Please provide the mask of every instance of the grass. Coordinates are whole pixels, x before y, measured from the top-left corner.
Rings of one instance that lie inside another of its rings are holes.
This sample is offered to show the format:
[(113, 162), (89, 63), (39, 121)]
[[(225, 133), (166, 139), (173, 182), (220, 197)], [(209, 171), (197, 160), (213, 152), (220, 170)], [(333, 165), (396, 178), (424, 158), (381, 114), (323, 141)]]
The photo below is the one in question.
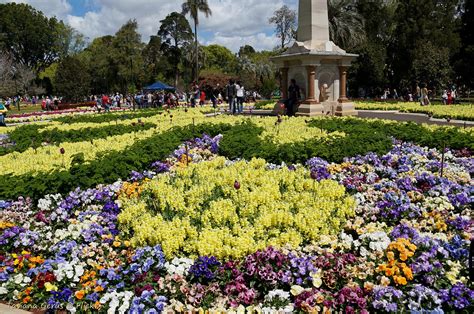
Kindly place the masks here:
[(15, 107), (11, 105), (10, 108), (10, 109), (7, 114), (10, 115), (22, 114), (29, 113), (38, 112), (42, 111), (41, 105), (39, 104), (37, 105), (25, 104), (24, 103), (20, 105), (20, 111), (15, 105)]

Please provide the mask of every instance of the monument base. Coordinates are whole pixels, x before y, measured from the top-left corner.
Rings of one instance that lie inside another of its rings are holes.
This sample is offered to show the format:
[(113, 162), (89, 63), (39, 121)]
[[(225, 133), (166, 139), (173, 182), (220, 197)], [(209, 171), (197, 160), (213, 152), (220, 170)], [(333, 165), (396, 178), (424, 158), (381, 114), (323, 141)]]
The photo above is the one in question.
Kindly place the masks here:
[(351, 102), (338, 102), (335, 109), (335, 115), (338, 116), (353, 116), (357, 115), (357, 111), (355, 109), (355, 104)]
[(323, 115), (324, 108), (322, 104), (315, 101), (308, 101), (301, 103), (296, 114), (296, 116), (307, 116), (311, 117), (315, 116), (319, 116)]

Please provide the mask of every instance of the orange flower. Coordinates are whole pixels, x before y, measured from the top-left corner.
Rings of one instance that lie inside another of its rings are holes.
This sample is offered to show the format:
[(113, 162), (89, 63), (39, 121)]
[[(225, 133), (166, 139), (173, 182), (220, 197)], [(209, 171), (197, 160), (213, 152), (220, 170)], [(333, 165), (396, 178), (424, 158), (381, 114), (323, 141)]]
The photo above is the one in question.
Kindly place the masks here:
[(101, 308), (101, 303), (98, 301), (97, 300), (94, 304), (94, 308), (97, 310)]
[(393, 276), (395, 272), (393, 268), (386, 268), (385, 271), (386, 276), (389, 277)]
[(395, 255), (394, 252), (390, 251), (388, 252), (387, 253), (387, 257), (389, 261), (393, 260), (395, 259)]
[(399, 285), (407, 285), (407, 281), (405, 277), (401, 276), (394, 276), (393, 278), (396, 284)]
[(77, 299), (82, 300), (84, 298), (85, 294), (86, 293), (82, 290), (75, 292), (75, 295)]
[(104, 291), (104, 288), (103, 287), (99, 285), (100, 286), (95, 287), (94, 291), (96, 292), (100, 292)]
[(31, 297), (30, 296), (26, 296), (28, 297), (23, 298), (22, 302), (25, 303), (25, 304), (30, 302), (31, 301)]
[(30, 295), (33, 288), (32, 287), (28, 287), (24, 292), (28, 297)]

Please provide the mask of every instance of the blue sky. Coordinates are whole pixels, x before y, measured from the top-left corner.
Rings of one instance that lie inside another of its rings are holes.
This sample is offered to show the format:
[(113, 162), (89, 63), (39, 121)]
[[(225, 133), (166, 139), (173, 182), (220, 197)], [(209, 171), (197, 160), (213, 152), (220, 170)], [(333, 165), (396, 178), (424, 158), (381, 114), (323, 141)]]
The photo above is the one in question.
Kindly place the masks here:
[[(114, 34), (127, 20), (135, 18), (138, 22), (143, 41), (147, 43), (150, 35), (155, 35), (159, 27), (159, 21), (173, 11), (180, 11), (182, 0), (0, 0), (0, 3), (11, 2), (18, 2), (27, 3), (42, 11), (48, 16), (56, 16), (72, 26), (91, 40), (99, 36)], [(223, 45), (236, 52), (241, 45), (249, 44), (258, 49), (271, 49), (279, 44), (273, 33), (273, 28), (268, 24), (268, 20), (274, 11), (287, 3), (291, 8), (296, 9), (298, 0), (209, 0), (209, 4), (213, 12), (213, 16), (208, 19), (201, 15), (199, 31), (200, 43), (209, 44), (215, 43)]]

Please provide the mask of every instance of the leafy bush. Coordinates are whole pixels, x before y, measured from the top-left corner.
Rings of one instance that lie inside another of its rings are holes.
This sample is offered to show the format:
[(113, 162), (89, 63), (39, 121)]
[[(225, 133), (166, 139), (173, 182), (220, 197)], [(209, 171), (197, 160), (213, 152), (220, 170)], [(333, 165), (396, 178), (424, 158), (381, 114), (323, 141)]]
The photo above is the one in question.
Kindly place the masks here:
[(164, 112), (161, 110), (151, 109), (153, 110), (149, 110), (134, 112), (106, 113), (98, 115), (74, 115), (66, 116), (54, 119), (52, 120), (56, 121), (69, 124), (74, 123), (101, 123), (119, 121), (129, 120), (133, 119), (146, 118), (161, 114)]
[(2, 156), (15, 151), (18, 152), (23, 152), (30, 148), (37, 148), (44, 143), (49, 143), (80, 142), (120, 135), (136, 131), (147, 130), (155, 127), (156, 125), (152, 123), (134, 123), (130, 125), (110, 125), (98, 128), (85, 128), (78, 130), (61, 131), (56, 128), (50, 130), (40, 131), (45, 125), (26, 125), (16, 128), (8, 134), (10, 142), (15, 142), (15, 146), (5, 147), (0, 147), (0, 156)]
[(305, 141), (280, 144), (261, 137), (264, 129), (249, 120), (233, 126), (229, 124), (199, 124), (195, 126), (178, 127), (137, 142), (123, 151), (107, 153), (90, 162), (84, 162), (83, 156), (76, 156), (74, 164), (69, 170), (58, 170), (48, 173), (35, 174), (31, 173), (19, 176), (0, 175), (0, 198), (12, 199), (20, 195), (37, 198), (49, 193), (66, 193), (78, 187), (89, 188), (101, 183), (112, 183), (121, 178), (127, 178), (132, 170), (141, 171), (147, 169), (152, 162), (163, 159), (184, 141), (206, 133), (213, 136), (219, 134), (225, 135), (220, 143), (219, 153), (230, 159), (243, 158), (249, 160), (254, 157), (262, 158), (271, 163), (303, 163), (309, 158), (317, 156), (332, 162), (340, 162), (345, 158), (372, 152), (383, 155), (392, 148), (392, 137), (405, 141), (413, 142), (424, 146), (441, 148), (445, 146), (456, 149), (467, 148), (474, 151), (474, 143), (472, 133), (453, 127), (429, 127), (409, 122), (405, 123), (389, 122), (381, 120), (366, 120), (355, 118), (324, 118), (307, 121), (308, 127), (321, 128), (330, 132), (343, 131), (346, 136), (309, 139)]
[(92, 162), (80, 163), (81, 159), (78, 155), (75, 164), (68, 170), (58, 170), (47, 173), (35, 174), (27, 174), (19, 176), (0, 175), (0, 199), (14, 199), (19, 195), (31, 197), (37, 199), (47, 194), (62, 193), (67, 193), (79, 187), (84, 188), (93, 187), (100, 183), (109, 184), (121, 178), (127, 178), (133, 170), (140, 171), (147, 169), (152, 162), (163, 159), (185, 140), (205, 134), (216, 135), (221, 134), (230, 129), (230, 125), (218, 124), (202, 124), (194, 126), (175, 127), (168, 131), (137, 142), (124, 151), (114, 152), (104, 154)]

